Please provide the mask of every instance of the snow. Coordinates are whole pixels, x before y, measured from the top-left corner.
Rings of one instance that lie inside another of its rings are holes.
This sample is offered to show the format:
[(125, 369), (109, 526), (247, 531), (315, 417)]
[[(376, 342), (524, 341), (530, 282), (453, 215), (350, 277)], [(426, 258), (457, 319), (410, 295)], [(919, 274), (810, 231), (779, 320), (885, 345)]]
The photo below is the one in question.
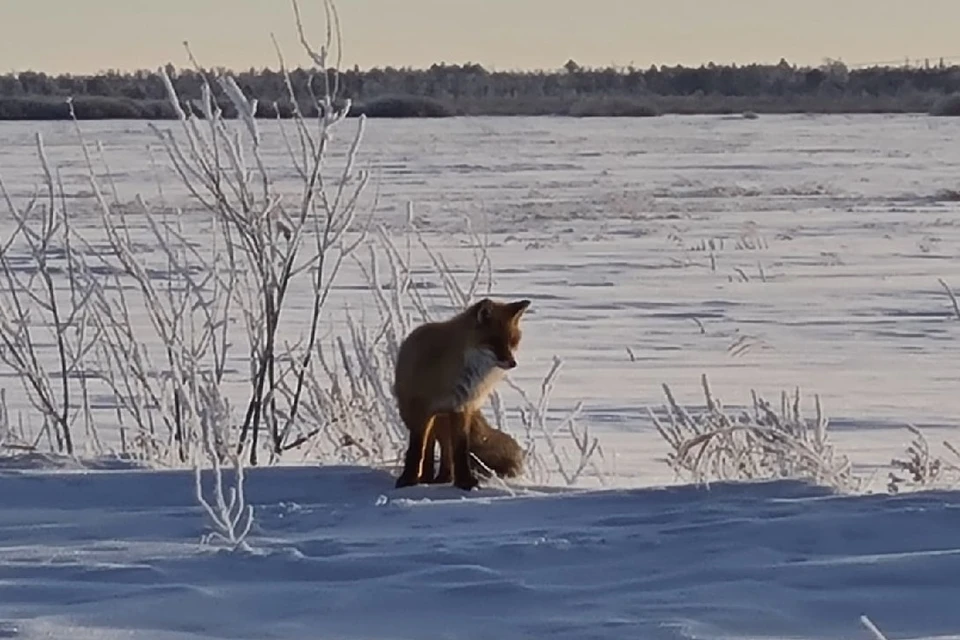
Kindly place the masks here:
[(825, 638), (869, 638), (857, 618), (865, 613), (891, 638), (946, 637), (960, 629), (960, 613), (954, 605), (959, 597), (960, 548), (953, 533), (960, 527), (960, 494), (918, 493), (900, 496), (840, 496), (793, 481), (591, 491), (528, 487), (514, 495), (489, 487), (465, 496), (452, 487), (393, 489), (393, 475), (381, 470), (331, 466), (262, 468), (248, 471), (248, 496), (258, 514), (249, 554), (219, 553), (197, 544), (203, 530), (190, 472), (129, 470), (2, 472), (0, 632), (15, 638), (344, 638)]
[[(903, 456), (909, 422), (922, 428), (932, 443), (959, 442), (956, 349), (960, 326), (938, 278), (960, 289), (960, 228), (951, 189), (960, 188), (959, 121), (899, 116), (765, 116), (756, 120), (674, 116), (652, 119), (480, 118), (368, 122), (359, 160), (372, 168), (377, 222), (400, 234), (412, 199), (416, 221), (452, 264), (470, 264), (463, 219), (489, 238), (497, 298), (531, 298), (513, 381), (534, 395), (555, 354), (565, 361), (550, 400), (558, 415), (583, 400), (584, 419), (605, 449), (604, 489), (585, 478), (584, 489), (495, 483), (467, 497), (446, 486), (393, 490), (394, 471), (306, 464), (248, 470), (247, 495), (256, 512), (250, 554), (217, 552), (199, 543), (205, 525), (188, 470), (132, 469), (115, 461), (9, 460), (0, 482), (0, 637), (29, 638), (488, 638), (869, 638), (858, 616), (867, 615), (891, 638), (949, 637), (960, 632), (956, 568), (957, 492), (842, 496), (790, 481), (678, 487), (646, 409), (664, 403), (661, 384), (668, 383), (681, 404), (702, 405), (701, 372), (727, 406), (749, 403), (751, 388), (771, 399), (795, 387), (823, 399), (835, 445), (880, 492), (892, 457)], [(78, 208), (89, 193), (79, 148), (68, 123), (0, 123), (0, 177), (15, 199), (29, 196), (40, 177), (32, 134), (39, 130)], [(99, 122), (82, 124), (87, 139), (101, 139), (122, 197), (156, 197), (155, 178), (144, 146), (154, 138), (144, 123)], [(349, 264), (331, 298), (325, 332), (342, 330), (342, 306), (364, 307), (360, 273)], [(11, 415), (33, 411), (13, 377), (3, 379)], [(284, 150), (265, 122), (265, 153), (284, 179)], [(116, 443), (108, 397), (98, 418), (101, 438)], [(165, 198), (182, 204), (185, 193), (170, 173), (161, 175)], [(229, 364), (240, 376), (248, 367), (240, 348)], [(517, 406), (517, 394), (503, 388), (507, 408)], [(294, 297), (290, 318), (309, 312)], [(80, 219), (93, 232), (100, 222)]]

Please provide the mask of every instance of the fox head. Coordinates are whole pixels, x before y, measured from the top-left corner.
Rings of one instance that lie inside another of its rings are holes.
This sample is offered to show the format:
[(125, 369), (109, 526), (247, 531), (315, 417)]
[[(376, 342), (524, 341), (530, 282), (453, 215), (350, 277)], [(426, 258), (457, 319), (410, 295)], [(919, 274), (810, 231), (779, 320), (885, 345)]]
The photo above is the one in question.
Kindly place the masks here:
[(484, 298), (470, 307), (466, 312), (475, 327), (478, 346), (489, 349), (497, 358), (497, 366), (508, 371), (517, 366), (514, 354), (518, 348), (522, 333), (519, 325), (521, 317), (530, 305), (530, 300), (522, 300), (506, 303), (496, 302), (488, 298)]

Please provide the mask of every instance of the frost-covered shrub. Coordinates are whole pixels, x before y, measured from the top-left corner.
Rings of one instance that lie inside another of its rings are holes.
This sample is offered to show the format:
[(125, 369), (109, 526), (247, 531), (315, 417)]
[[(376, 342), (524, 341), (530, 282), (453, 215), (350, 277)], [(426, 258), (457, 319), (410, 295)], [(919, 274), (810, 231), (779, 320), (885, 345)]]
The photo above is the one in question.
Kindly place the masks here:
[(702, 383), (705, 399), (705, 409), (701, 411), (688, 410), (677, 403), (669, 387), (662, 385), (669, 404), (664, 407), (665, 421), (649, 411), (658, 431), (671, 448), (667, 462), (679, 476), (686, 476), (696, 482), (790, 478), (807, 480), (843, 491), (859, 489), (860, 482), (852, 473), (849, 460), (844, 456), (836, 454), (828, 438), (828, 421), (822, 410), (819, 397), (815, 396), (816, 417), (810, 421), (801, 415), (799, 389), (792, 398), (782, 391), (779, 411), (775, 411), (769, 403), (752, 391), (753, 411), (728, 412), (711, 392), (706, 375), (702, 375)]
[(887, 489), (889, 493), (901, 493), (905, 491), (912, 491), (943, 488), (953, 489), (960, 481), (960, 451), (949, 442), (943, 441), (943, 446), (950, 453), (950, 458), (944, 458), (933, 451), (924, 433), (914, 425), (907, 425), (907, 429), (913, 436), (905, 451), (906, 457), (892, 459), (890, 464), (894, 468), (888, 474)]

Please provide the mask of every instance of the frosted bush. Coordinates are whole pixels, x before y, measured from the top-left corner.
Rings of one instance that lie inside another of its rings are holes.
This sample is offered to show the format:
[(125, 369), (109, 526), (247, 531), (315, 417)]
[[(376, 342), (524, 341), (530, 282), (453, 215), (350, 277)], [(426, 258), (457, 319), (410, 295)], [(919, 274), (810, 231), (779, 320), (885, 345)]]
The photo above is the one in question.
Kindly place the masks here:
[(811, 421), (803, 417), (800, 408), (801, 400), (799, 390), (791, 397), (785, 392), (781, 393), (779, 413), (767, 401), (752, 391), (752, 411), (728, 412), (711, 392), (707, 378), (704, 374), (701, 379), (705, 400), (705, 410), (695, 412), (679, 406), (667, 384), (662, 385), (668, 402), (664, 409), (666, 422), (647, 409), (658, 431), (671, 448), (667, 461), (677, 474), (696, 482), (789, 478), (803, 479), (844, 491), (859, 490), (860, 480), (852, 473), (849, 459), (836, 453), (828, 438), (828, 421), (822, 410), (819, 396), (815, 396), (816, 416)]
[[(202, 542), (209, 544), (218, 543), (232, 550), (252, 551), (246, 540), (254, 520), (254, 507), (247, 503), (244, 490), (245, 474), (244, 463), (245, 451), (234, 452), (226, 445), (227, 429), (231, 416), (229, 402), (221, 396), (218, 387), (208, 375), (192, 380), (196, 397), (202, 400), (201, 406), (193, 408), (189, 413), (193, 425), (191, 432), (199, 435), (200, 446), (193, 449), (196, 499), (208, 517), (212, 530), (202, 537)], [(213, 482), (212, 503), (203, 490), (202, 474), (205, 463), (209, 464)], [(225, 489), (223, 461), (229, 461), (233, 470), (233, 486)]]
[(893, 468), (888, 474), (887, 491), (894, 494), (909, 491), (943, 488), (954, 489), (960, 482), (960, 451), (949, 442), (943, 441), (943, 445), (950, 455), (950, 458), (943, 458), (932, 451), (929, 442), (923, 432), (913, 425), (907, 425), (907, 429), (913, 436), (905, 451), (906, 457), (892, 459), (890, 464)]

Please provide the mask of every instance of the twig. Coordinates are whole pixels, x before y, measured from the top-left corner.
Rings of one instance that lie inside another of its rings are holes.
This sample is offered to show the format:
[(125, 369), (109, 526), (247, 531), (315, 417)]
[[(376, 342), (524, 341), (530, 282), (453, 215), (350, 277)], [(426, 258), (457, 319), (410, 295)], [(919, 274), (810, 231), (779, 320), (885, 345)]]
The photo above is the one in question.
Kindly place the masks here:
[(866, 615), (860, 615), (860, 621), (867, 630), (869, 630), (874, 637), (875, 640), (887, 640), (887, 638)]
[(955, 317), (960, 320), (960, 304), (952, 290), (942, 278), (938, 278), (938, 281), (944, 289), (949, 297), (953, 308)]

